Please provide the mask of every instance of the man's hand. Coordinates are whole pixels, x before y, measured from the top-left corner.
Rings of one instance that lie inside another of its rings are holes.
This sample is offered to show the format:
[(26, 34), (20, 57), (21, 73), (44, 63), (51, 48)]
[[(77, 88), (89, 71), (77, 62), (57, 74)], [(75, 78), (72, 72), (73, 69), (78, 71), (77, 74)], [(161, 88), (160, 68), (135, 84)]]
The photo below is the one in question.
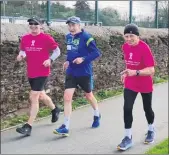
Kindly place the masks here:
[(122, 70), (121, 75), (127, 74), (125, 75), (127, 76), (136, 76), (136, 70), (127, 69), (123, 71)]
[(21, 61), (25, 58), (21, 55), (18, 55), (17, 57), (17, 61)]
[(43, 63), (44, 66), (47, 67), (51, 66), (51, 60), (49, 58), (47, 61), (46, 59)]
[(81, 57), (75, 59), (74, 58), (73, 63), (80, 64), (85, 60)]
[(124, 84), (126, 76), (128, 75), (124, 74), (122, 75), (121, 76), (121, 82)]
[(65, 71), (68, 67), (69, 65), (69, 61), (66, 61), (63, 65), (63, 71)]

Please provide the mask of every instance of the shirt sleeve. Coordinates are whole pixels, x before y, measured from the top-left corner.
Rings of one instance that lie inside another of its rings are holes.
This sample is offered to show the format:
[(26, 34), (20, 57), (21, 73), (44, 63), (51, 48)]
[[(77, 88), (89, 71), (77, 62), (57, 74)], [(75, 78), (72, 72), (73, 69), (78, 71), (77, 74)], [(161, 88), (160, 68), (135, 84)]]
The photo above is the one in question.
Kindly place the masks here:
[(121, 47), (122, 55), (124, 60), (124, 43)]
[(127, 69), (127, 66), (125, 62), (125, 45), (124, 43), (121, 47), (122, 55), (121, 59), (123, 60), (125, 68)]
[(54, 39), (52, 36), (48, 35), (48, 46), (49, 50), (53, 50), (52, 51), (56, 49), (59, 45), (58, 44)]
[(147, 67), (151, 67), (155, 66), (155, 60), (152, 54), (152, 52), (149, 46), (147, 45), (146, 45), (143, 52), (144, 53), (143, 56), (143, 61), (145, 66)]
[(101, 56), (101, 52), (100, 51), (97, 47), (95, 42), (92, 36), (88, 35), (86, 38), (87, 42), (86, 41), (86, 45), (89, 50), (89, 55), (83, 58), (86, 58), (84, 60), (84, 64), (85, 62), (88, 63), (92, 61)]
[[(68, 45), (67, 41), (68, 33), (65, 37), (65, 41), (66, 49), (67, 49), (67, 43)], [(66, 61), (68, 61), (68, 55), (66, 53)], [(67, 52), (68, 52), (69, 51), (67, 51)]]
[(24, 41), (24, 37), (22, 37), (20, 43), (20, 51), (25, 51)]

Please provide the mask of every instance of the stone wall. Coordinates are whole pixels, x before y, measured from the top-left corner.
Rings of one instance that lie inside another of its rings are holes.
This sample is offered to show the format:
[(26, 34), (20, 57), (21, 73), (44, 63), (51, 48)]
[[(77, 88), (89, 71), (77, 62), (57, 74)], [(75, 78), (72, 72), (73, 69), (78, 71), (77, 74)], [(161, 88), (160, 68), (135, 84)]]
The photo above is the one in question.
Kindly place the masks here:
[[(16, 111), (23, 108), (27, 108), (29, 105), (28, 99), (30, 88), (29, 84), (27, 80), (25, 69), (26, 64), (23, 62), (20, 63), (16, 62), (16, 57), (19, 51), (18, 46), (18, 36), (20, 36), (28, 31), (28, 27), (24, 25), (2, 24), (1, 41), (1, 116), (7, 115), (8, 113)], [(121, 46), (124, 41), (122, 36), (123, 28), (121, 27), (94, 27), (84, 27), (84, 29), (91, 33), (94, 37), (96, 39), (97, 45), (101, 50), (102, 54), (102, 57), (94, 63), (94, 67), (95, 91), (103, 89), (117, 89), (122, 87), (120, 80), (120, 73), (124, 68), (124, 64), (121, 50)], [(59, 42), (62, 54), (56, 62), (52, 66), (52, 73), (49, 80), (47, 84), (47, 91), (49, 95), (53, 98), (54, 103), (59, 103), (63, 101), (64, 79), (65, 75), (62, 69), (62, 65), (65, 59), (65, 54), (66, 50), (64, 42), (64, 37), (67, 32), (67, 27), (61, 26), (59, 27), (53, 27), (52, 30), (46, 27), (45, 26), (45, 31), (47, 31), (53, 35), (55, 39)], [(140, 29), (141, 33), (141, 38), (149, 44), (155, 57), (157, 64), (156, 75), (161, 77), (167, 75), (168, 75), (168, 34), (167, 30), (145, 29)], [(74, 97), (82, 95), (82, 91), (77, 91)]]

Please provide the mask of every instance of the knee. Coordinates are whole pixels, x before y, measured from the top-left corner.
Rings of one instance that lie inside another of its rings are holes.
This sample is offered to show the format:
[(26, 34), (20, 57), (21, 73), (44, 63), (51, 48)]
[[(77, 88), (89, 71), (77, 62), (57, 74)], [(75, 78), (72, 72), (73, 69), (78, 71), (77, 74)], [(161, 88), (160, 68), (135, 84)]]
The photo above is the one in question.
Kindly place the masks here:
[(64, 93), (64, 102), (71, 102), (72, 98), (72, 95), (68, 93)]
[(86, 93), (85, 95), (87, 100), (92, 100), (93, 98), (93, 93), (92, 92), (90, 93)]
[(45, 97), (43, 93), (40, 93), (39, 98), (39, 100), (42, 100), (40, 101), (45, 100)]
[(31, 103), (37, 101), (38, 101), (40, 94), (39, 92), (31, 92), (29, 98), (31, 102)]

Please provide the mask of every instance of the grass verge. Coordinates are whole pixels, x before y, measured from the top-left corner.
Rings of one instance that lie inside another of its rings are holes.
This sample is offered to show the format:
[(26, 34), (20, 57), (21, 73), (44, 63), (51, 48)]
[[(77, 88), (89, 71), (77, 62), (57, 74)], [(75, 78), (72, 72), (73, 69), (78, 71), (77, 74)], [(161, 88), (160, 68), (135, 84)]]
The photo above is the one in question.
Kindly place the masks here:
[(169, 139), (168, 138), (166, 139), (159, 144), (155, 146), (148, 150), (145, 154), (169, 154), (169, 152), (168, 147), (169, 147), (168, 143)]
[[(8, 118), (4, 120), (1, 120), (1, 130), (2, 130), (6, 128), (11, 127), (16, 125), (21, 124), (27, 121), (28, 119), (28, 115), (21, 115), (19, 116), (15, 116), (12, 118)], [(101, 90), (96, 93), (95, 96), (98, 101), (101, 101), (108, 98), (122, 94), (123, 89), (118, 89), (120, 90)], [(78, 98), (72, 102), (72, 108), (73, 110), (77, 109), (77, 108), (88, 104), (87, 100), (84, 98)], [(49, 116), (51, 114), (51, 110), (47, 107), (41, 107), (37, 116), (37, 119)], [(159, 83), (166, 82), (168, 81), (168, 77), (159, 78), (157, 77), (155, 78), (154, 79), (154, 83)], [(60, 105), (62, 105), (61, 109), (63, 112), (63, 104)]]

